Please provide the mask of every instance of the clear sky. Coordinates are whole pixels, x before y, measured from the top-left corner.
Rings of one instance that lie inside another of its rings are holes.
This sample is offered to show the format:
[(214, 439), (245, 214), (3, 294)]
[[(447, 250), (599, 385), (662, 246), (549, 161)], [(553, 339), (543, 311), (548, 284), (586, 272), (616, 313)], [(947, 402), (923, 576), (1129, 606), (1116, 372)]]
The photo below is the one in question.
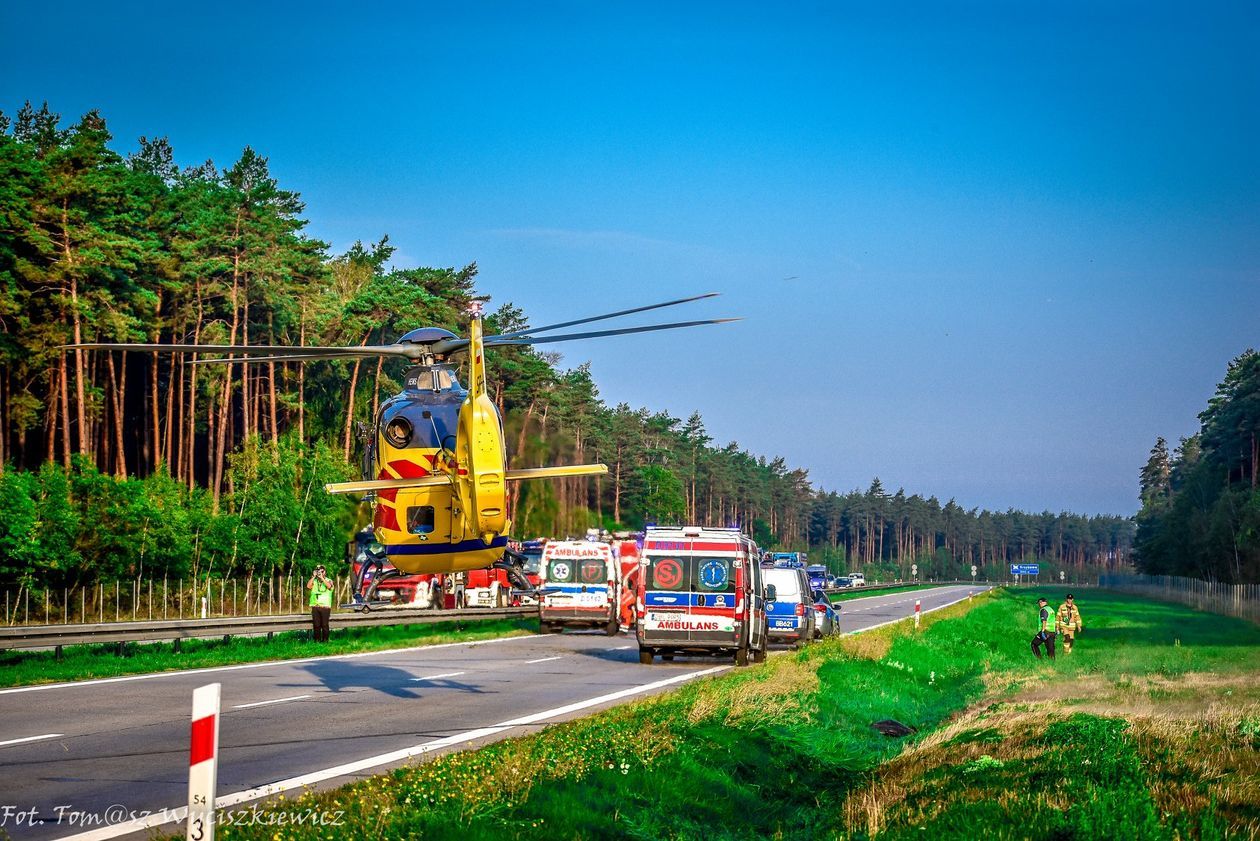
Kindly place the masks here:
[(1188, 436), (1230, 359), (1260, 340), (1260, 6), (1244, 3), (483, 3), (125, 4), (98, 2), (0, 3), (0, 108), (11, 115), (28, 97), (70, 118), (100, 107), (124, 153), (140, 135), (169, 135), (180, 163), (232, 163), (247, 143), (269, 157), (275, 175), (306, 198), (312, 233), (339, 249), (389, 233), (399, 266), (479, 264), (482, 290), (523, 306), (537, 324), (715, 289), (725, 296), (675, 311), (678, 317), (745, 316), (738, 325), (561, 345), (566, 365), (590, 360), (603, 397), (685, 416), (699, 409), (714, 437), (807, 468), (817, 486), (844, 491), (872, 481), (978, 507), (1130, 514), (1137, 509), (1137, 473), (1157, 436)]

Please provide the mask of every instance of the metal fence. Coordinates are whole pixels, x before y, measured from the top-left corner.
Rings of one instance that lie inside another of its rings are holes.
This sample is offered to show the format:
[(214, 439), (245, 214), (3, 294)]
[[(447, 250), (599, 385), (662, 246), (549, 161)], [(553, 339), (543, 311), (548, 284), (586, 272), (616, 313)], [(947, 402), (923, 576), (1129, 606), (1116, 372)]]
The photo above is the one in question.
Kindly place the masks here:
[(1163, 600), (1181, 603), (1198, 609), (1253, 621), (1260, 622), (1260, 585), (1227, 584), (1182, 577), (1165, 576), (1110, 574), (1099, 576), (1099, 586), (1119, 591), (1140, 594)]
[[(43, 589), (14, 586), (4, 588), (0, 600), (4, 626), (25, 625), (73, 624), (246, 616), (271, 616), (304, 611), (307, 603), (306, 578), (294, 575), (233, 579), (203, 578), (195, 579), (135, 579), (108, 583), (100, 582), (81, 586)], [(348, 575), (336, 579), (336, 601), (349, 601), (351, 584)]]

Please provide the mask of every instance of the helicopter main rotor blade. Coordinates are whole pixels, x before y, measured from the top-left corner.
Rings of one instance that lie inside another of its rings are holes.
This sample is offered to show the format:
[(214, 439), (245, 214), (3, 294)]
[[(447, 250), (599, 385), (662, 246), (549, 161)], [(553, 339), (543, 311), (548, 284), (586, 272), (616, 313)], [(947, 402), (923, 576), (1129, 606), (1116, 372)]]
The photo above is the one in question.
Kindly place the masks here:
[(78, 343), (63, 345), (63, 349), (114, 350), (145, 352), (231, 354), (250, 355), (285, 355), (306, 356), (313, 355), (336, 356), (420, 356), (420, 346), (399, 345), (347, 346), (240, 345), (167, 344), (123, 343)]
[(720, 293), (713, 292), (700, 295), (644, 306), (624, 310), (575, 320), (493, 336), (487, 336), (485, 340), (498, 339), (509, 339), (532, 335), (541, 332), (614, 318), (622, 316), (681, 304), (718, 296)]
[(244, 364), (278, 362), (301, 362), (327, 360), (347, 360), (385, 356), (406, 356), (406, 354), (386, 353), (379, 350), (372, 350), (368, 349), (352, 353), (324, 354), (312, 354), (290, 353), (264, 357), (246, 356), (235, 358), (225, 357), (185, 361), (184, 365), (231, 364)]
[(715, 319), (652, 325), (600, 331), (593, 331), (555, 336), (533, 337), (528, 336), (509, 339), (489, 338), (484, 341), (485, 347), (529, 345), (639, 333), (731, 322), (743, 320), (738, 318)]

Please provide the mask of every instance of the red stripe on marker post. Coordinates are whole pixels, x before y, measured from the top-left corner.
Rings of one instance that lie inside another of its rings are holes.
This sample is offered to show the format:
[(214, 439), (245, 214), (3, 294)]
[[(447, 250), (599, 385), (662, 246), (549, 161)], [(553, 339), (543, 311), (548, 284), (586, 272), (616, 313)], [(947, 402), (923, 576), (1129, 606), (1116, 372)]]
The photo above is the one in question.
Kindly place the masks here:
[(214, 841), (214, 813), (217, 782), (217, 756), (221, 691), (221, 684), (216, 683), (194, 689), (190, 736), (188, 818), (186, 835), (187, 841)]
[(190, 767), (212, 759), (215, 755), (216, 735), (216, 716), (212, 715), (198, 719), (194, 719), (191, 724)]
[(920, 626), (921, 607), (921, 599), (915, 599), (914, 616), (914, 620), (916, 629)]

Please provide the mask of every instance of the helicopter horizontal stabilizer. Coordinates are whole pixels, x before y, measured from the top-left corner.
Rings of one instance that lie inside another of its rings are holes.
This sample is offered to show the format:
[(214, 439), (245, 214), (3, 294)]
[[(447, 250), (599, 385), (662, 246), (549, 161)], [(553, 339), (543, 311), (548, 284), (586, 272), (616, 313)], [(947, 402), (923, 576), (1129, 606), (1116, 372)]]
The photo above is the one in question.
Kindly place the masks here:
[(449, 476), (440, 474), (421, 477), (378, 480), (367, 480), (352, 482), (331, 483), (325, 484), (325, 490), (331, 494), (365, 493), (385, 490), (408, 489), (448, 485), (451, 480)]
[(604, 475), (608, 473), (607, 465), (601, 464), (590, 464), (586, 465), (574, 465), (527, 468), (506, 471), (505, 479), (511, 481), (548, 478), (555, 478), (590, 475)]

